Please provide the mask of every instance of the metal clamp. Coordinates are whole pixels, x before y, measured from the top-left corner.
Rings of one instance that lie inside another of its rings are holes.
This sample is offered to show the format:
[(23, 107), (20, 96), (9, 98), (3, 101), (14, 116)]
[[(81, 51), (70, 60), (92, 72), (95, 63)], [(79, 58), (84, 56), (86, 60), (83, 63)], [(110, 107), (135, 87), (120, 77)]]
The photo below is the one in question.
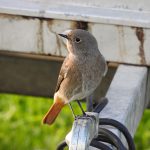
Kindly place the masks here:
[(88, 116), (80, 116), (76, 118), (73, 124), (72, 130), (67, 134), (66, 139), (66, 143), (68, 144), (69, 148), (69, 150), (88, 150), (91, 142), (93, 138), (97, 137), (98, 135), (99, 119), (99, 114), (94, 112), (86, 112), (86, 115)]

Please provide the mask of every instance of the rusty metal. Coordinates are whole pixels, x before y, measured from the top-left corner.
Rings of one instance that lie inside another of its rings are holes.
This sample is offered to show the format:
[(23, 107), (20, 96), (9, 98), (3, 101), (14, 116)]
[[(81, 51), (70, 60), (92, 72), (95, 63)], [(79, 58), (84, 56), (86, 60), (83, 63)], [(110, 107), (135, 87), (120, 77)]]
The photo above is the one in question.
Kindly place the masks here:
[(88, 30), (88, 22), (80, 21), (74, 21), (73, 24), (73, 28), (78, 29)]
[(139, 48), (139, 55), (141, 59), (141, 64), (146, 64), (145, 54), (144, 49), (144, 32), (143, 28), (137, 27), (136, 30), (136, 35), (140, 43)]

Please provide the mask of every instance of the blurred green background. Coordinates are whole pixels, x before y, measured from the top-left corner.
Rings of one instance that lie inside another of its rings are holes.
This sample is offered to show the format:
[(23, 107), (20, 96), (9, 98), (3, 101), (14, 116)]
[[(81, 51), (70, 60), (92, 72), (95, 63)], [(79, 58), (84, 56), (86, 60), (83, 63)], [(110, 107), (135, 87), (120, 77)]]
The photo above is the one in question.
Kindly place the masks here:
[[(73, 119), (71, 112), (68, 106), (64, 108), (53, 126), (42, 125), (41, 121), (44, 115), (49, 108), (53, 101), (48, 98), (35, 97), (19, 95), (9, 94), (0, 94), (0, 150), (55, 150), (57, 145), (60, 141), (64, 139), (65, 135), (70, 131), (72, 125)], [(139, 126), (135, 136), (135, 141), (137, 150), (150, 150), (150, 110), (145, 110), (142, 120)], [(79, 112), (79, 108), (76, 112), (77, 113)], [(73, 105), (77, 105), (74, 102)]]

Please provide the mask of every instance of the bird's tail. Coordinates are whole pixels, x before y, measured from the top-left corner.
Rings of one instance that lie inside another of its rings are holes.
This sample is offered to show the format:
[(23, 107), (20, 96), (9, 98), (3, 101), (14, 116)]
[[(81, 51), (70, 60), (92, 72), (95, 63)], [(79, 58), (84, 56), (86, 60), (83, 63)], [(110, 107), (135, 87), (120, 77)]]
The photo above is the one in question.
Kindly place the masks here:
[(53, 124), (53, 123), (57, 117), (63, 107), (64, 107), (65, 103), (60, 99), (56, 99), (51, 107), (47, 113), (44, 117), (43, 120), (43, 124), (48, 124), (49, 125)]

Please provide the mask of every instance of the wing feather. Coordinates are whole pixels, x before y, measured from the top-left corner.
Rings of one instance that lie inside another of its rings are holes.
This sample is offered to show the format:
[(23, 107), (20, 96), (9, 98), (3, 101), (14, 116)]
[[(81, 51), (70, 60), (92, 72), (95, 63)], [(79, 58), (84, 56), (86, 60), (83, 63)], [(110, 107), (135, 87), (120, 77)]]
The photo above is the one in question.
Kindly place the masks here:
[(66, 57), (63, 63), (58, 77), (57, 84), (55, 90), (56, 93), (59, 89), (61, 84), (66, 77), (69, 70), (69, 65), (67, 63), (68, 57)]

